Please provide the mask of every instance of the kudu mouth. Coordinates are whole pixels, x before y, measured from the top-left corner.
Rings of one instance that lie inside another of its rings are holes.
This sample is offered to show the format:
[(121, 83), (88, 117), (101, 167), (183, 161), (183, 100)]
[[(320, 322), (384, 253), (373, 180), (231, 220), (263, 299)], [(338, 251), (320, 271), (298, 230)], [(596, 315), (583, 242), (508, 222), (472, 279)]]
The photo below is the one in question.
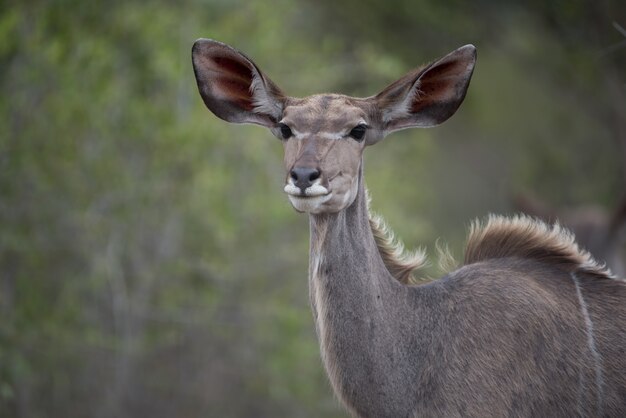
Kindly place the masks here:
[(307, 170), (295, 168), (291, 170), (284, 187), (284, 191), (287, 195), (292, 205), (296, 211), (301, 212), (316, 213), (320, 211), (324, 205), (332, 199), (332, 192), (329, 188), (322, 185), (322, 176), (320, 170)]
[[(317, 214), (338, 212), (351, 204), (356, 196), (359, 183), (358, 178), (346, 177), (345, 172), (341, 170), (334, 172), (329, 177), (321, 176), (309, 184), (305, 187), (298, 187), (298, 183), (289, 175), (284, 190), (287, 195), (290, 202), (296, 211), (303, 213)], [(333, 180), (339, 181), (337, 184)]]
[(284, 188), (284, 192), (291, 196), (301, 198), (310, 198), (324, 196), (329, 195), (331, 192), (318, 181), (305, 188), (299, 187), (293, 183), (294, 182), (290, 179)]
[(325, 180), (324, 180), (322, 176), (318, 173), (313, 181), (303, 184), (291, 175), (288, 177), (286, 185), (284, 187), (284, 192), (291, 197), (304, 198), (311, 198), (332, 195), (332, 190), (328, 187), (323, 185), (322, 183), (326, 184), (330, 186), (333, 180), (338, 177), (341, 177), (345, 174), (340, 170)]
[(292, 205), (296, 211), (301, 212), (315, 213), (321, 210), (324, 204), (328, 202), (332, 197), (332, 193), (327, 189), (319, 184), (315, 184), (303, 190), (288, 182), (284, 189)]

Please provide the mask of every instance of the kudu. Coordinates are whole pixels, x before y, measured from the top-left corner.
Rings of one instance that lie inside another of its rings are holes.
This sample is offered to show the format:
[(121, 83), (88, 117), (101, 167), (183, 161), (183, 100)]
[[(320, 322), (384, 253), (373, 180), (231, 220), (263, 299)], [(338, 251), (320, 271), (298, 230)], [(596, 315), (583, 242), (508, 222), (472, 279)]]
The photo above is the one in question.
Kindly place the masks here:
[(522, 417), (626, 416), (626, 282), (614, 277), (575, 244), (572, 235), (557, 225), (551, 226), (526, 217), (507, 218), (491, 216), (485, 224), (475, 223), (469, 233), (464, 266), (435, 281), (419, 285), (407, 284), (411, 271), (422, 263), (420, 255), (405, 257), (394, 245), (380, 221), (370, 216), (364, 182), (362, 156), (364, 149), (395, 130), (438, 125), (450, 117), (463, 101), (473, 71), (476, 55), (475, 48), (469, 44), (430, 64), (410, 72), (374, 96), (360, 99), (337, 94), (324, 94), (301, 98), (287, 97), (250, 59), (226, 44), (201, 38), (193, 45), (192, 58), (198, 88), (206, 106), (218, 117), (230, 122), (259, 124), (268, 128), (283, 142), (286, 183), (284, 190), (296, 211), (309, 213), (310, 235), (309, 292), (322, 360), (335, 393), (355, 417)]

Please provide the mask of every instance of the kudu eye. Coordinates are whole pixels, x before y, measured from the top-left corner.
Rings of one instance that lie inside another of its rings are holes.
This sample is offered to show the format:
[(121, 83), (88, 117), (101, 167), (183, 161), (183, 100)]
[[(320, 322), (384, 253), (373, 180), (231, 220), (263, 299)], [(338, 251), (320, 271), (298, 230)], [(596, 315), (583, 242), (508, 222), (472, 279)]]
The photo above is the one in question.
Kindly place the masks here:
[(278, 125), (283, 139), (287, 139), (291, 137), (293, 134), (291, 130), (286, 124), (280, 123)]
[(367, 129), (367, 125), (363, 124), (359, 124), (350, 131), (349, 136), (358, 141), (360, 141), (359, 142), (363, 140)]

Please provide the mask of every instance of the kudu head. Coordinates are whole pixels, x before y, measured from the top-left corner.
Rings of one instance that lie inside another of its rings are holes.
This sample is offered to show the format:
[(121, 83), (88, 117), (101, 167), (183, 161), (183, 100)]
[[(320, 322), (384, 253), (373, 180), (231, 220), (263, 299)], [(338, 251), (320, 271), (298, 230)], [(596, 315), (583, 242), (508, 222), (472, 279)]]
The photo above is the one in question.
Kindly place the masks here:
[(218, 117), (229, 122), (258, 124), (268, 128), (283, 142), (286, 177), (284, 190), (297, 211), (317, 214), (342, 211), (354, 201), (358, 191), (363, 151), (366, 146), (374, 144), (391, 132), (412, 127), (428, 127), (438, 125), (453, 115), (464, 99), (474, 67), (477, 52), (472, 45), (463, 46), (435, 62), (411, 71), (376, 95), (366, 98), (356, 98), (335, 94), (323, 94), (300, 98), (288, 97), (247, 57), (226, 44), (206, 39), (195, 41), (192, 52), (193, 66), (199, 90), (206, 106)]

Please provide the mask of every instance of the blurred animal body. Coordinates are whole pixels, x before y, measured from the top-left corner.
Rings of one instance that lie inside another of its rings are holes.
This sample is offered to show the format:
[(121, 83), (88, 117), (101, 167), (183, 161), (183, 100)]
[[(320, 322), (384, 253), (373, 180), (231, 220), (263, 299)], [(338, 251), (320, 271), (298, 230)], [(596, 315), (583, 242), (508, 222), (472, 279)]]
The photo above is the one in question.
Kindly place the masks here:
[[(589, 251), (596, 259), (605, 263), (615, 275), (623, 278), (626, 274), (626, 227), (626, 194), (613, 211), (598, 206), (584, 205), (568, 208), (558, 208), (552, 207), (532, 195), (519, 195), (514, 202), (515, 208), (529, 215), (541, 218), (547, 222), (559, 222), (573, 232), (580, 246)], [(624, 161), (624, 168), (626, 171), (626, 161)]]
[(201, 38), (193, 45), (192, 58), (199, 91), (207, 107), (220, 118), (230, 122), (258, 124), (269, 128), (283, 143), (286, 173), (284, 190), (296, 211), (308, 213), (311, 233), (309, 275), (310, 301), (324, 365), (335, 393), (354, 417), (521, 417), (626, 416), (626, 282), (613, 276), (576, 245), (568, 231), (525, 217), (507, 218), (491, 216), (485, 224), (475, 223), (468, 238), (464, 266), (433, 282), (413, 286), (411, 273), (426, 261), (422, 253), (407, 254), (395, 243), (379, 218), (371, 216), (363, 176), (363, 151), (397, 129), (438, 125), (453, 115), (465, 97), (476, 59), (475, 47), (467, 45), (430, 64), (410, 72), (373, 97), (355, 98), (337, 94), (324, 94), (301, 98), (287, 97), (249, 58), (225, 44)]

